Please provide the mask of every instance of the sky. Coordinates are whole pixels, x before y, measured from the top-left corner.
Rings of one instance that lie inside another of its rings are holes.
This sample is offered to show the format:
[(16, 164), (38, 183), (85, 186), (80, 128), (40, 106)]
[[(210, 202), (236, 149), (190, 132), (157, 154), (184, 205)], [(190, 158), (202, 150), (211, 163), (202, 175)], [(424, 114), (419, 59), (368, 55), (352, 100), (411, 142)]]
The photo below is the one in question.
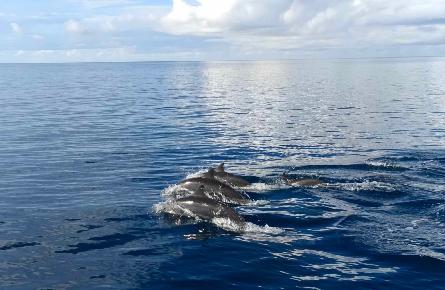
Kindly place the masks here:
[(445, 56), (445, 0), (151, 0), (0, 0), (0, 62), (65, 62), (110, 61), (193, 60), (227, 60), (386, 57), (423, 56)]

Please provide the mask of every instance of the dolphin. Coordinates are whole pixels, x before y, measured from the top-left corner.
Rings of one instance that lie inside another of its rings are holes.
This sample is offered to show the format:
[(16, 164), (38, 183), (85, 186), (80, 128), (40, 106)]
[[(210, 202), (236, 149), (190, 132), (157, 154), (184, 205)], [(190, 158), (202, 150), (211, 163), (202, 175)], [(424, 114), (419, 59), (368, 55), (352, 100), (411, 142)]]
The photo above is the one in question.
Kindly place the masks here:
[[(193, 195), (198, 196), (204, 196), (215, 200), (221, 202), (231, 204), (245, 204), (248, 202), (248, 198), (244, 195), (234, 189), (229, 185), (215, 179), (215, 171), (212, 167), (207, 172), (200, 177), (196, 177), (183, 180), (179, 184), (181, 187), (191, 191)], [(200, 190), (201, 186), (204, 186), (204, 190)]]
[(324, 184), (324, 182), (318, 179), (304, 178), (290, 178), (287, 173), (284, 172), (281, 177), (286, 184), (288, 185), (307, 186), (315, 186)]
[(191, 213), (197, 217), (204, 220), (210, 221), (214, 218), (227, 218), (238, 226), (243, 227), (245, 223), (244, 218), (238, 214), (235, 210), (225, 204), (209, 198), (202, 196), (195, 195), (191, 195), (186, 197), (180, 198), (176, 200), (176, 205), (183, 211), (187, 211)]
[(244, 187), (250, 185), (251, 183), (243, 178), (230, 173), (226, 172), (224, 167), (224, 163), (221, 163), (216, 169), (214, 175), (215, 179), (228, 184), (235, 187)]

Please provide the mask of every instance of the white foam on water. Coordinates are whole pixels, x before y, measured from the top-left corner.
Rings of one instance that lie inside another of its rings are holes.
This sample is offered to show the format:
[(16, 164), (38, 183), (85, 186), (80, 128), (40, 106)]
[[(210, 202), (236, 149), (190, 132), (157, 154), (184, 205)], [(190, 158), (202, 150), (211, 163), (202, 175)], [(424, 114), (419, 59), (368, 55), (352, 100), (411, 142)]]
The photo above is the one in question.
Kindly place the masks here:
[(240, 233), (244, 231), (244, 224), (236, 222), (228, 218), (222, 217), (216, 217), (211, 220), (211, 221), (213, 224), (220, 228), (228, 231)]
[(388, 168), (399, 169), (403, 169), (403, 167), (396, 164), (392, 162), (386, 161), (382, 161), (369, 160), (365, 161), (365, 164), (376, 167)]
[(241, 188), (247, 191), (253, 191), (257, 193), (261, 193), (265, 192), (280, 189), (284, 189), (289, 188), (291, 187), (282, 182), (267, 183), (263, 183), (259, 182), (260, 183), (252, 183), (251, 185)]
[(202, 168), (204, 169), (197, 170), (199, 171), (187, 173), (184, 179), (186, 179), (200, 177), (205, 173), (208, 172), (208, 169)]
[(319, 239), (309, 234), (302, 234), (295, 231), (291, 229), (284, 229), (276, 227), (272, 227), (267, 225), (262, 226), (247, 222), (245, 226), (244, 231), (240, 236), (236, 237), (236, 239), (249, 242), (262, 242), (273, 243), (288, 244), (298, 240), (306, 240), (313, 241)]
[(258, 206), (263, 206), (271, 203), (269, 202), (271, 201), (265, 200), (249, 200), (247, 204), (243, 205), (243, 207), (247, 206), (251, 207)]
[(284, 230), (280, 228), (276, 227), (272, 227), (267, 225), (261, 226), (248, 222), (246, 222), (244, 228), (244, 233), (261, 233), (265, 234), (276, 235), (284, 233)]
[(425, 256), (429, 257), (443, 261), (445, 261), (445, 254), (429, 249), (425, 247), (421, 247), (416, 250), (416, 254), (421, 256)]
[(161, 196), (162, 196), (167, 199), (176, 198), (176, 199), (187, 196), (193, 193), (194, 192), (190, 190), (186, 188), (185, 188), (180, 184), (176, 184), (168, 187), (161, 191)]
[(397, 188), (395, 185), (388, 183), (376, 181), (365, 181), (363, 182), (341, 183), (329, 183), (324, 185), (324, 187), (336, 189), (341, 189), (349, 191), (376, 191), (393, 192), (397, 190)]
[(174, 193), (178, 191), (181, 187), (180, 185), (175, 184), (167, 187), (161, 191), (161, 196), (167, 197), (172, 196), (173, 196)]
[(295, 187), (312, 188), (321, 188), (326, 186), (326, 184), (324, 183), (322, 183), (314, 185), (301, 184), (297, 181), (294, 182), (290, 184), (291, 187)]

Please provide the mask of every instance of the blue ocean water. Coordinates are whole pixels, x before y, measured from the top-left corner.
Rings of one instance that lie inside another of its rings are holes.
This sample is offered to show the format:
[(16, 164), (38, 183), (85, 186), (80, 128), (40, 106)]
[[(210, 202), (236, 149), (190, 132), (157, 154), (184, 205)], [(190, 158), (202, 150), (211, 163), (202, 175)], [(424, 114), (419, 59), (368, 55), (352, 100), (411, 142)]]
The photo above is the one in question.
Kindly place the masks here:
[[(59, 64), (0, 64), (0, 289), (346, 289), (443, 289), (445, 282), (445, 65), (444, 58), (413, 58), (409, 59), (314, 60), (271, 62), (170, 62)], [(231, 232), (207, 222), (175, 223), (166, 216), (155, 212), (154, 208), (162, 199), (161, 192), (184, 177), (226, 161), (227, 170), (243, 175), (255, 184), (246, 190), (255, 202), (235, 209), (255, 228), (247, 232)], [(294, 177), (321, 178), (327, 183), (322, 187), (285, 186), (278, 178), (284, 170)]]

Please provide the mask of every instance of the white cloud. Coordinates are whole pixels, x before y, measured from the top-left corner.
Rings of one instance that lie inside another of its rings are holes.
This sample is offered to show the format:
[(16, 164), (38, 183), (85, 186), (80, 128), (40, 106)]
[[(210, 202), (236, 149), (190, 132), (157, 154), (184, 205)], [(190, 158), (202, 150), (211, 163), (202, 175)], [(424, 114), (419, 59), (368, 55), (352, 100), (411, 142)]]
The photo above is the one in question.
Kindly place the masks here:
[(23, 33), (23, 30), (20, 25), (14, 22), (11, 22), (10, 25), (11, 29), (14, 33), (19, 34)]
[(86, 33), (90, 34), (95, 33), (112, 33), (125, 31), (152, 30), (159, 26), (158, 24), (161, 17), (166, 11), (164, 7), (154, 6), (132, 6), (122, 10), (116, 15), (97, 15), (77, 20), (72, 19), (66, 22), (65, 23), (65, 30), (70, 33), (79, 34)]
[(195, 4), (191, 4), (185, 0), (174, 0), (171, 11), (162, 19), (164, 31), (172, 34), (206, 36), (224, 39), (229, 43), (236, 44), (253, 49), (292, 49), (304, 47), (351, 47), (359, 45), (392, 45), (427, 42), (445, 43), (444, 35), (445, 21), (445, 0), (426, 0), (422, 1), (412, 0), (321, 0), (306, 1), (296, 0), (266, 0), (262, 1), (248, 0), (228, 0), (224, 1), (198, 0)]
[(84, 29), (80, 22), (79, 22), (75, 20), (71, 19), (67, 21), (66, 21), (64, 25), (67, 32), (74, 33), (80, 33), (84, 32)]
[(198, 0), (198, 5), (192, 5), (183, 0), (174, 0), (172, 8), (169, 14), (162, 19), (162, 23), (167, 31), (174, 34), (192, 34), (199, 35), (211, 33), (217, 33), (233, 31), (240, 31), (256, 29), (274, 29), (281, 26), (284, 23), (283, 14), (286, 10), (292, 4), (292, 0), (265, 0), (261, 1), (249, 0), (228, 0), (224, 1)]

